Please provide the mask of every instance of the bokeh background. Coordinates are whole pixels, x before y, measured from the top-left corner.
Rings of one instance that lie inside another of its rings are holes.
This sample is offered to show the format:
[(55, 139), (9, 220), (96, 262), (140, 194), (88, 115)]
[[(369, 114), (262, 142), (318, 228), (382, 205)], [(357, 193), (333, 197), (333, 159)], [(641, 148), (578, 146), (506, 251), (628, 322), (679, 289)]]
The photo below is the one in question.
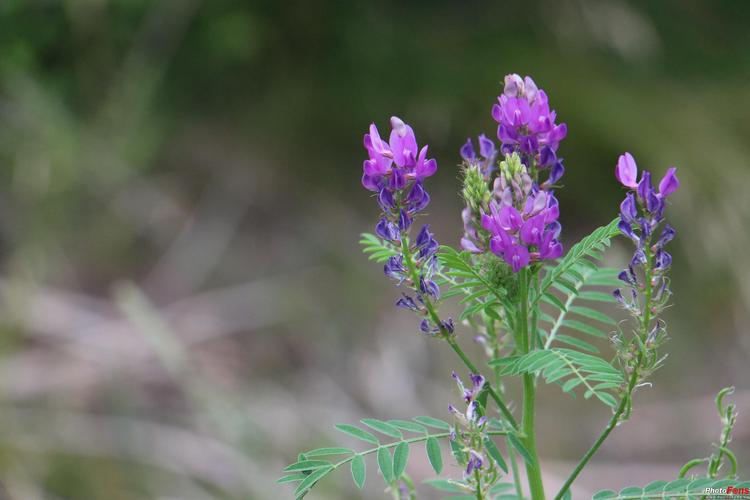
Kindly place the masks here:
[[(12, 499), (291, 499), (292, 488), (273, 483), (299, 450), (341, 441), (332, 423), (427, 414), (446, 419), (446, 404), (458, 398), (449, 375), (456, 363), (444, 344), (418, 335), (415, 317), (391, 307), (398, 292), (359, 252), (357, 237), (376, 222), (377, 205), (361, 187), (362, 136), (371, 120), (384, 128), (393, 113), (408, 120), (439, 161), (440, 171), (429, 183), (433, 201), (428, 218), (441, 242), (456, 245), (460, 235), (457, 151), (468, 135), (495, 131), (489, 112), (505, 73), (531, 74), (546, 91), (570, 133), (560, 148), (568, 170), (559, 194), (566, 245), (614, 217), (622, 194), (612, 176), (616, 156), (627, 150), (654, 173), (676, 164), (682, 184), (669, 213), (677, 230), (668, 363), (638, 395), (633, 420), (619, 428), (578, 482), (577, 498), (593, 491), (673, 478), (685, 460), (707, 454), (720, 429), (711, 398), (722, 386), (736, 384), (740, 418), (733, 444), (745, 478), (750, 474), (750, 195), (750, 1), (675, 0), (630, 2), (615, 0), (357, 2), (328, 0), (260, 1), (202, 0), (4, 0), (0, 6), (0, 480)], [(607, 421), (609, 411), (595, 401), (574, 401), (552, 386), (540, 389), (539, 443), (549, 489), (558, 484)], [(308, 498), (384, 498), (373, 467), (364, 493), (354, 489), (346, 471), (324, 481)], [(415, 451), (408, 471), (418, 480), (431, 476), (425, 457)], [(616, 244), (608, 255), (610, 266), (625, 263), (628, 249)], [(482, 356), (463, 327), (458, 338), (474, 356)], [(423, 498), (439, 498), (422, 486)]]

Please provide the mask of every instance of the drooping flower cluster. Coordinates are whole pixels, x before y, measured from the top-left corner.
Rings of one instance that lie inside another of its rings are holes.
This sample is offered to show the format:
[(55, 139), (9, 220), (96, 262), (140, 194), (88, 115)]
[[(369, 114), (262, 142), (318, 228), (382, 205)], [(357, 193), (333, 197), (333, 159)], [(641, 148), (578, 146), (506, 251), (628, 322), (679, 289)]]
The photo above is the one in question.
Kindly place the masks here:
[(451, 405), (447, 408), (453, 414), (458, 424), (451, 429), (451, 441), (459, 445), (460, 449), (466, 454), (467, 459), (465, 476), (471, 476), (475, 470), (480, 470), (484, 467), (486, 460), (482, 450), (485, 435), (484, 431), (487, 424), (487, 417), (480, 413), (480, 404), (477, 399), (485, 383), (485, 378), (479, 374), (470, 374), (471, 386), (467, 388), (455, 372), (451, 373), (458, 386), (467, 408), (464, 412)]
[(501, 162), (500, 174), (495, 183), (495, 198), (489, 205), (489, 214), (483, 213), (481, 219), (482, 227), (491, 234), (490, 245), (491, 251), (506, 261), (515, 273), (531, 263), (561, 257), (563, 249), (557, 238), (561, 230), (561, 225), (557, 220), (559, 216), (559, 208), (558, 203), (552, 192), (539, 189), (533, 182), (517, 154), (513, 153), (509, 156), (507, 161)]
[(433, 278), (438, 266), (436, 254), (439, 246), (427, 224), (423, 226), (413, 241), (408, 237), (414, 218), (429, 204), (430, 198), (423, 185), (423, 180), (433, 175), (438, 168), (435, 159), (427, 159), (427, 145), (419, 149), (413, 129), (397, 117), (391, 117), (392, 130), (387, 143), (381, 139), (375, 124), (371, 124), (369, 131), (364, 137), (364, 145), (369, 157), (364, 163), (362, 183), (365, 188), (376, 193), (382, 214), (375, 228), (375, 233), (399, 252), (390, 257), (384, 266), (384, 274), (398, 281), (399, 285), (406, 284), (415, 294), (403, 293), (395, 305), (414, 311), (425, 317), (420, 326), (422, 331), (429, 334), (452, 333), (454, 328), (452, 320), (436, 322), (428, 312), (427, 302), (439, 299), (440, 291)]
[[(675, 230), (666, 222), (662, 225), (667, 198), (679, 188), (679, 181), (675, 174), (676, 169), (672, 166), (661, 179), (657, 191), (652, 187), (650, 172), (644, 170), (637, 182), (637, 163), (629, 152), (620, 156), (615, 171), (615, 176), (620, 183), (630, 190), (620, 206), (620, 218), (619, 229), (635, 244), (635, 251), (628, 268), (622, 271), (618, 277), (630, 288), (630, 297), (624, 297), (621, 289), (614, 290), (614, 297), (637, 318), (646, 313), (652, 318), (664, 307), (671, 293), (666, 275), (673, 259), (665, 249), (666, 244), (674, 238)], [(658, 333), (659, 324), (649, 334), (650, 338)], [(639, 299), (640, 292), (646, 294), (648, 301)]]
[(539, 89), (530, 77), (521, 78), (518, 74), (510, 74), (505, 77), (504, 91), (498, 98), (499, 103), (492, 107), (492, 116), (498, 123), (497, 137), (502, 143), (502, 152), (507, 155), (513, 152), (518, 152), (529, 169), (550, 169), (549, 177), (541, 187), (551, 187), (564, 173), (562, 159), (556, 155), (560, 142), (567, 134), (567, 124), (555, 124), (556, 112), (550, 109), (547, 95), (543, 90)]

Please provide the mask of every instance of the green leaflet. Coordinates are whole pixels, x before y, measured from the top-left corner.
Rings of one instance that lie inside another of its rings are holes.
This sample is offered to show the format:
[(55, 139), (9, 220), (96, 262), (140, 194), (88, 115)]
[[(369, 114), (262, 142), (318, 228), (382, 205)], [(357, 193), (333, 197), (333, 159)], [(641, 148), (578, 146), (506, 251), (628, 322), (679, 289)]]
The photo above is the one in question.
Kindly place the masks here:
[[(605, 338), (612, 328), (617, 325), (617, 321), (601, 311), (575, 303), (587, 299), (592, 294), (598, 294), (595, 299), (604, 299), (609, 302), (614, 302), (612, 294), (586, 288), (595, 283), (600, 283), (611, 280), (617, 281), (616, 277), (619, 271), (615, 269), (603, 268), (599, 269), (592, 261), (585, 260), (589, 265), (575, 264), (566, 275), (572, 285), (571, 289), (565, 289), (559, 296), (549, 292), (542, 295), (541, 300), (550, 305), (552, 314), (540, 314), (540, 331), (545, 339), (544, 346), (548, 348), (555, 343), (564, 343), (586, 351), (596, 353), (598, 349), (586, 341), (579, 338), (581, 333), (591, 337)], [(569, 334), (562, 334), (563, 330)]]
[[(410, 454), (410, 445), (424, 442), (431, 465), (439, 474), (443, 469), (442, 454), (438, 439), (447, 439), (450, 435), (448, 422), (430, 417), (415, 417), (412, 421), (398, 420), (383, 421), (374, 419), (362, 419), (363, 423), (374, 430), (387, 434), (397, 435), (401, 438), (389, 443), (380, 443), (373, 434), (358, 427), (347, 424), (337, 424), (335, 429), (375, 446), (360, 452), (345, 447), (323, 447), (299, 454), (298, 461), (284, 468), (285, 474), (276, 481), (280, 484), (298, 483), (294, 498), (301, 499), (322, 479), (330, 473), (344, 466), (349, 466), (352, 478), (358, 488), (363, 488), (366, 478), (365, 455), (375, 454), (380, 472), (387, 484), (392, 484), (403, 475), (407, 467)], [(488, 430), (489, 435), (506, 435), (507, 431), (498, 429)], [(334, 457), (339, 454), (339, 462), (318, 459), (317, 457)], [(415, 437), (405, 438), (400, 430), (417, 433)], [(428, 427), (440, 429), (438, 433), (430, 433)]]
[(442, 471), (442, 454), (438, 440), (433, 437), (429, 437), (426, 442), (426, 451), (431, 465), (433, 469), (439, 475)]
[(399, 429), (410, 432), (419, 433), (426, 433), (428, 432), (427, 428), (420, 424), (414, 422), (403, 420), (389, 420), (388, 423), (393, 426)]
[(583, 267), (593, 264), (592, 259), (598, 259), (601, 248), (609, 246), (611, 239), (620, 233), (618, 228), (619, 218), (616, 218), (607, 225), (598, 228), (571, 248), (562, 260), (554, 267), (548, 270), (541, 283), (538, 296), (532, 300), (534, 304), (556, 284), (564, 286), (569, 282), (576, 282), (575, 273), (579, 273)]
[(388, 448), (380, 447), (377, 452), (377, 460), (379, 469), (382, 475), (384, 480), (387, 484), (391, 484), (394, 479), (393, 466), (393, 462), (392, 457)]
[(397, 249), (391, 244), (382, 240), (373, 234), (367, 233), (363, 233), (359, 242), (363, 247), (363, 253), (367, 254), (369, 259), (378, 262), (384, 262), (390, 257), (399, 253)]
[(394, 426), (385, 422), (379, 420), (373, 419), (362, 419), (361, 422), (365, 425), (376, 431), (388, 436), (398, 439), (402, 439), (403, 437), (402, 433)]
[(366, 468), (363, 456), (361, 455), (356, 455), (351, 463), (351, 472), (353, 480), (356, 485), (360, 489), (362, 489), (365, 483), (366, 477)]
[(564, 348), (551, 348), (534, 350), (525, 355), (506, 358), (489, 363), (500, 367), (502, 374), (511, 375), (516, 375), (539, 372), (544, 378), (547, 383), (560, 383), (564, 392), (570, 392), (579, 385), (584, 386), (586, 390), (585, 397), (595, 396), (608, 406), (613, 407), (617, 405), (617, 399), (608, 391), (616, 388), (625, 383), (621, 372), (606, 361), (595, 356)]
[(431, 427), (443, 430), (450, 430), (450, 425), (446, 422), (432, 417), (424, 416), (419, 416), (412, 419), (424, 425)]
[(502, 456), (500, 451), (495, 444), (490, 438), (485, 438), (484, 442), (485, 448), (488, 453), (501, 469), (506, 473), (508, 473), (508, 467)]
[(333, 469), (333, 465), (329, 465), (329, 466), (315, 470), (304, 479), (297, 487), (294, 493), (297, 498), (308, 490), (320, 479), (327, 474)]
[(409, 453), (409, 447), (407, 443), (401, 441), (396, 447), (394, 452), (393, 463), (393, 472), (394, 478), (398, 479), (404, 473), (408, 461)]
[(355, 426), (347, 424), (336, 424), (335, 428), (340, 431), (351, 436), (370, 443), (375, 444), (379, 444), (378, 439), (374, 435)]

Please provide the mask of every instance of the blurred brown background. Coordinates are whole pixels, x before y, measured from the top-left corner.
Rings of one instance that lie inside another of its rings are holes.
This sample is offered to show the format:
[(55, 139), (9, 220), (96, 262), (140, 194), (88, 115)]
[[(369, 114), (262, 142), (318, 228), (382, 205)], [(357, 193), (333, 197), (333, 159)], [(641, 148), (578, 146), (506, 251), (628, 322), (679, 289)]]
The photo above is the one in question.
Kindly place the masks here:
[[(707, 454), (720, 429), (711, 398), (721, 387), (735, 383), (740, 414), (734, 445), (745, 478), (750, 474), (750, 229), (750, 84), (750, 3), (741, 0), (636, 2), (617, 0), (400, 2), (176, 0), (6, 0), (0, 3), (0, 298), (0, 477), (13, 499), (291, 499), (291, 488), (273, 483), (299, 450), (341, 441), (331, 425), (364, 417), (395, 418), (426, 414), (447, 418), (446, 405), (457, 398), (449, 373), (456, 364), (444, 345), (418, 335), (416, 318), (391, 306), (398, 291), (358, 252), (358, 233), (372, 230), (377, 205), (361, 187), (362, 136), (371, 120), (383, 128), (393, 113), (410, 122), (441, 167), (429, 184), (433, 200), (428, 218), (442, 244), (459, 243), (458, 150), (468, 135), (495, 134), (489, 111), (505, 73), (531, 74), (545, 91), (570, 131), (560, 150), (566, 161), (565, 189), (559, 191), (566, 246), (615, 215), (622, 194), (612, 175), (616, 157), (626, 149), (654, 173), (676, 164), (682, 185), (669, 210), (679, 236), (673, 244), (675, 302), (669, 313), (670, 359), (639, 394), (633, 420), (616, 431), (579, 482), (578, 494), (675, 477), (681, 463)], [(559, 482), (606, 422), (609, 410), (593, 401), (572, 400), (553, 386), (540, 389), (539, 442), (549, 484)], [(324, 481), (308, 498), (384, 498), (373, 467), (364, 493), (356, 492), (345, 470)], [(415, 450), (409, 470), (419, 481), (431, 475), (423, 455)], [(626, 262), (628, 247), (616, 245), (607, 256), (614, 267)], [(466, 328), (458, 328), (459, 341), (480, 359)]]

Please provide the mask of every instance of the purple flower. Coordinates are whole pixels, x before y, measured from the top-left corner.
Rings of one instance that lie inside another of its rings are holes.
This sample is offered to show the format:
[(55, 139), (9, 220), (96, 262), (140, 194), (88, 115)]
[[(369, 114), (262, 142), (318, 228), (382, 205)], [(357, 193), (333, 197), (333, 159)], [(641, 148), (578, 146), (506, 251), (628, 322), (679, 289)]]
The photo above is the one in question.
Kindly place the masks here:
[(675, 175), (676, 169), (675, 167), (670, 167), (667, 171), (665, 175), (660, 182), (659, 187), (659, 195), (662, 199), (667, 197), (679, 188), (679, 181)]
[[(518, 184), (517, 189), (506, 187), (499, 201), (491, 201), (490, 206), (490, 214), (483, 213), (481, 217), (482, 227), (490, 233), (490, 250), (505, 261), (516, 273), (533, 262), (559, 258), (564, 250), (558, 240), (561, 227), (557, 220), (559, 216), (559, 205), (552, 191), (535, 190), (531, 187), (522, 187)], [(513, 184), (506, 181), (505, 173), (501, 173), (500, 184)], [(516, 206), (523, 207), (520, 211)], [(519, 192), (513, 194), (514, 190)]]
[(667, 243), (673, 239), (675, 235), (675, 231), (673, 227), (667, 223), (664, 227), (661, 234), (659, 239), (656, 244), (657, 248), (661, 248)]
[(379, 221), (375, 228), (376, 234), (384, 239), (392, 242), (399, 241), (400, 237), (399, 233), (399, 229), (397, 225), (387, 220), (387, 218), (382, 217)]
[(405, 269), (403, 265), (403, 256), (399, 255), (395, 255), (388, 258), (384, 267), (384, 274), (387, 276), (397, 280), (400, 282), (406, 278), (405, 273)]
[(427, 158), (427, 145), (419, 150), (413, 129), (397, 117), (391, 117), (391, 123), (392, 129), (388, 143), (382, 140), (375, 124), (371, 124), (369, 131), (364, 137), (364, 145), (369, 157), (363, 164), (363, 174), (362, 183), (365, 188), (372, 191), (379, 191), (385, 187), (392, 191), (403, 189), (407, 183), (416, 180), (421, 180), (434, 174), (437, 168), (436, 160)]
[(668, 269), (671, 265), (672, 261), (672, 257), (669, 253), (662, 249), (658, 249), (656, 253), (655, 260), (656, 265), (655, 269), (657, 270), (664, 271)]
[(483, 466), (484, 457), (476, 451), (472, 449), (473, 450), (469, 450), (469, 458), (466, 471), (467, 476), (471, 475), (474, 471), (482, 468)]
[[(618, 181), (630, 189), (620, 206), (620, 221), (618, 225), (620, 231), (631, 239), (635, 245), (635, 250), (628, 268), (622, 271), (618, 276), (630, 289), (631, 299), (626, 301), (620, 289), (613, 291), (617, 301), (638, 318), (642, 310), (639, 300), (639, 292), (648, 289), (651, 302), (642, 307), (662, 307), (670, 294), (666, 273), (672, 264), (672, 257), (663, 247), (675, 237), (675, 231), (671, 226), (665, 223), (657, 241), (652, 243), (653, 238), (664, 219), (665, 198), (675, 192), (679, 186), (674, 167), (670, 168), (660, 182), (658, 193), (652, 188), (650, 171), (643, 171), (639, 182), (635, 182), (637, 171), (635, 160), (628, 152), (620, 157), (615, 173)], [(639, 283), (636, 270), (640, 268), (647, 278)]]
[(396, 302), (396, 306), (402, 308), (410, 310), (414, 312), (420, 312), (423, 310), (416, 303), (411, 296), (410, 296), (402, 292), (402, 297)]
[(620, 216), (623, 221), (627, 223), (632, 223), (637, 216), (637, 209), (635, 199), (633, 193), (628, 193), (623, 201), (620, 206)]
[(488, 181), (491, 174), (495, 167), (495, 162), (497, 155), (497, 150), (493, 141), (482, 134), (478, 137), (479, 149), (479, 158), (476, 153), (471, 138), (467, 139), (467, 142), (460, 148), (460, 154), (467, 164), (479, 166), (480, 170)]
[(619, 157), (615, 170), (615, 178), (624, 186), (633, 189), (637, 187), (637, 167), (634, 158), (630, 153), (627, 152)]
[[(388, 258), (384, 266), (384, 274), (398, 281), (399, 286), (407, 285), (415, 295), (416, 300), (404, 293), (396, 303), (397, 307), (423, 314), (428, 301), (440, 299), (440, 290), (433, 277), (439, 265), (436, 255), (439, 247), (427, 225), (423, 226), (414, 243), (410, 243), (407, 252), (402, 246), (402, 242), (410, 241), (409, 234), (415, 218), (429, 203), (430, 198), (423, 185), (423, 180), (435, 173), (437, 166), (435, 160), (427, 158), (427, 145), (419, 148), (412, 128), (397, 117), (391, 117), (392, 129), (387, 143), (381, 138), (376, 126), (372, 124), (364, 138), (364, 145), (369, 157), (363, 164), (362, 184), (367, 189), (377, 193), (377, 198), (382, 214), (375, 228), (376, 235), (393, 245), (400, 252)], [(452, 320), (435, 320), (425, 317), (419, 326), (424, 333), (451, 335), (455, 329)]]
[[(505, 76), (505, 88), (492, 109), (492, 116), (498, 123), (497, 137), (501, 141), (503, 152), (508, 154), (514, 151), (519, 152), (526, 161), (533, 161), (537, 167), (544, 168), (557, 164), (556, 152), (560, 142), (567, 134), (566, 124), (555, 124), (556, 113), (550, 109), (546, 93), (537, 87), (533, 80), (529, 77), (522, 79), (519, 75), (513, 74)], [(562, 175), (559, 166), (556, 174)]]
[(643, 203), (647, 201), (649, 197), (653, 194), (653, 189), (651, 185), (651, 179), (650, 172), (646, 171), (642, 171), (641, 179), (637, 185), (636, 190), (638, 197), (639, 201)]

